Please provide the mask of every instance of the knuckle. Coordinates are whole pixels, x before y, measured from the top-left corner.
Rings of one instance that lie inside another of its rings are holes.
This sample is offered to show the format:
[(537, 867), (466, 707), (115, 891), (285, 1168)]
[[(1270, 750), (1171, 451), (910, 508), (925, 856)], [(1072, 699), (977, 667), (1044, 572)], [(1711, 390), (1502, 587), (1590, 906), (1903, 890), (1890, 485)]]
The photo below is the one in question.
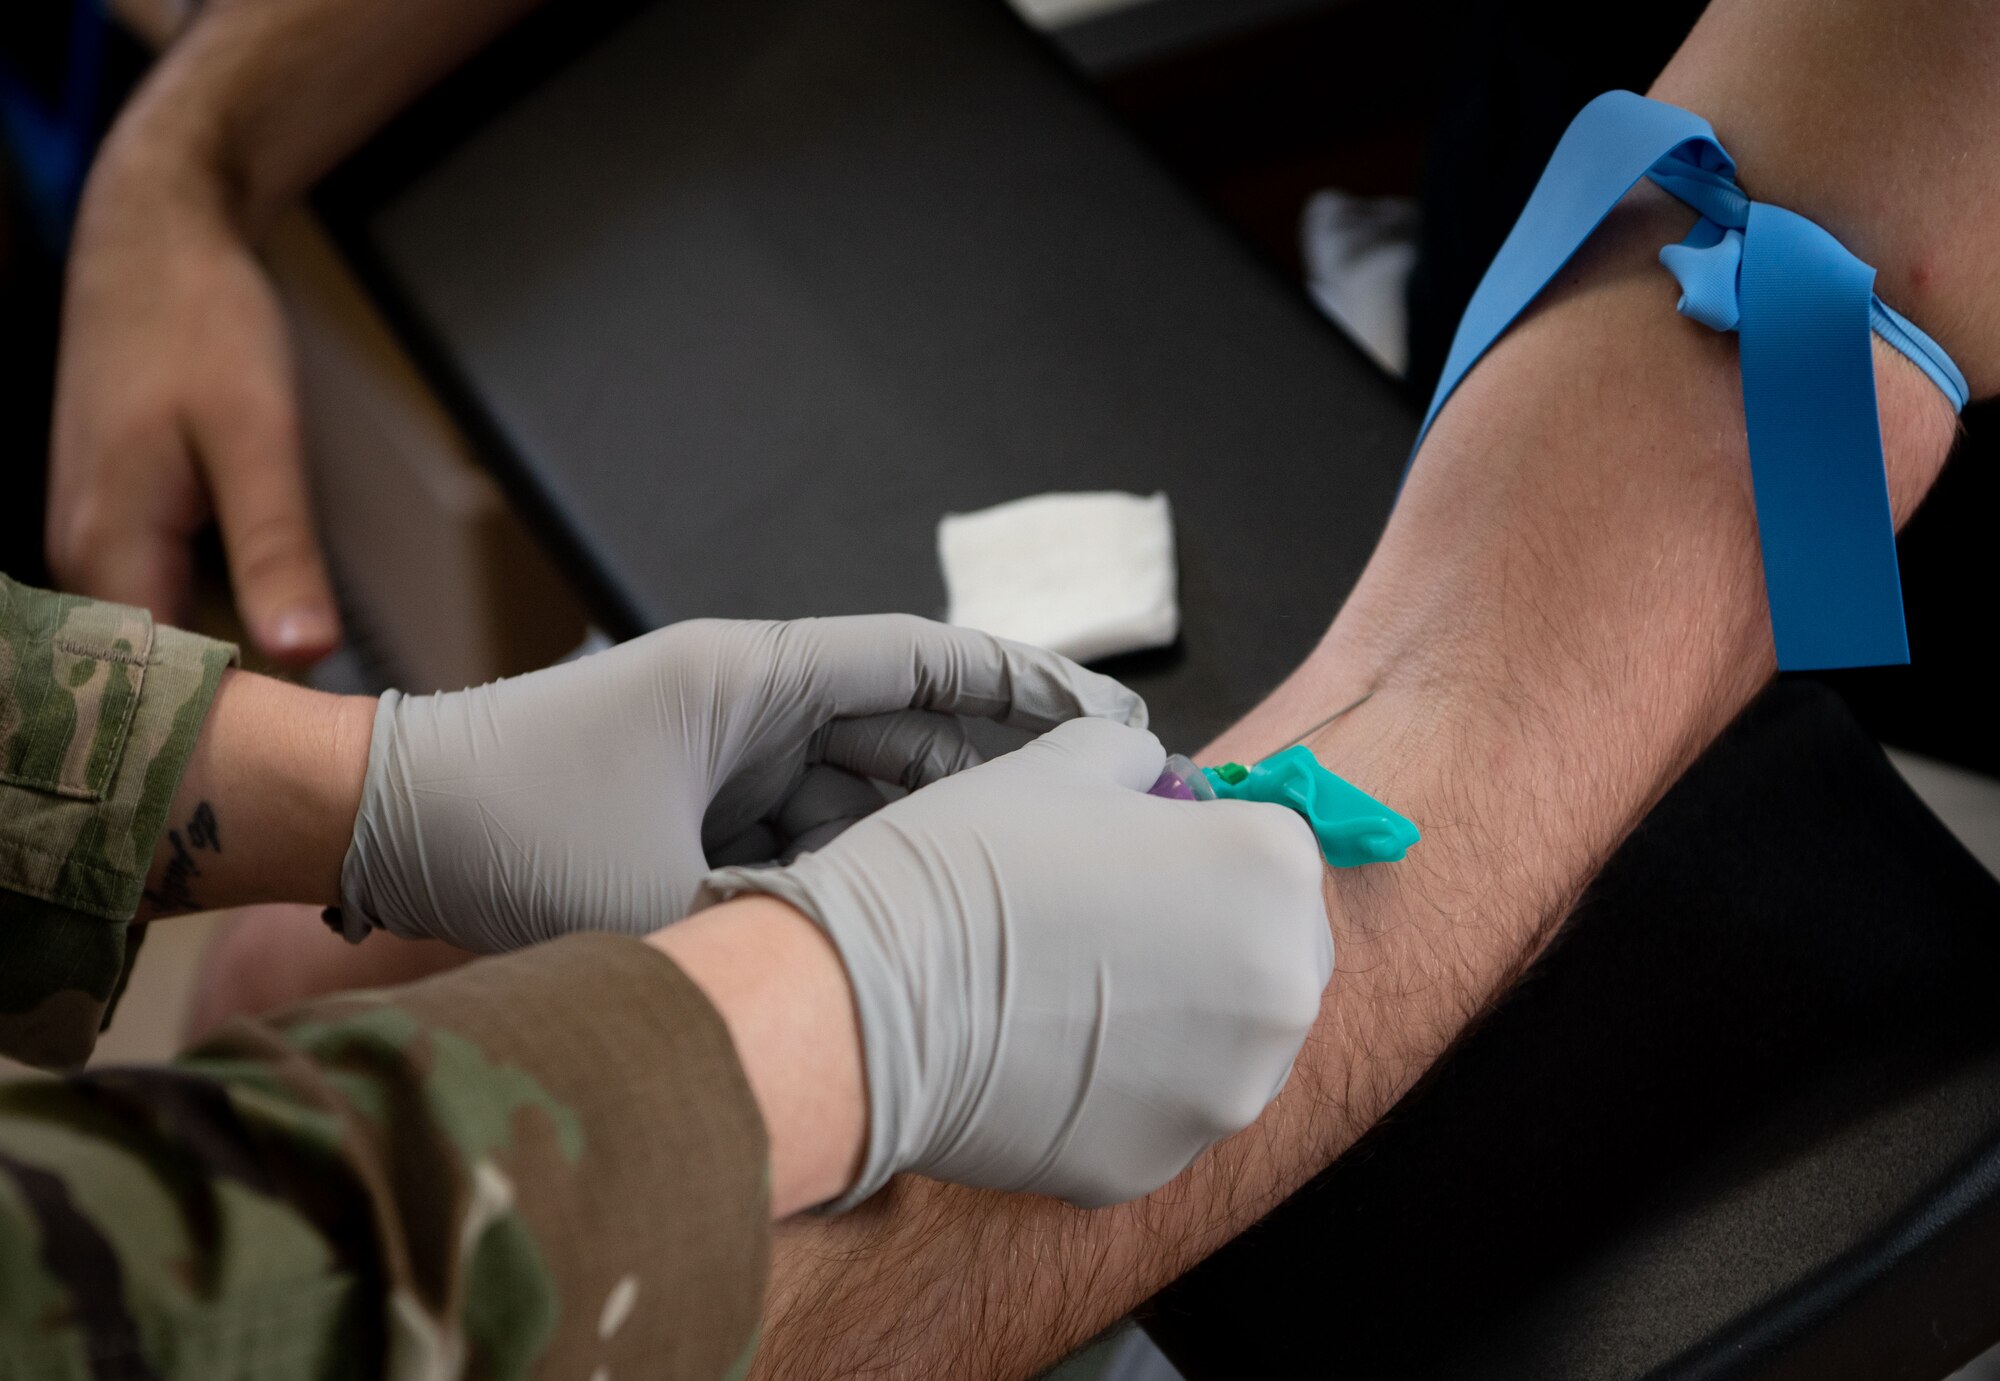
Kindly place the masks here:
[(978, 762), (978, 757), (965, 730), (954, 720), (944, 719), (932, 725), (922, 753), (916, 764), (919, 780), (935, 780), (955, 774)]
[(1248, 1126), (1260, 1116), (1267, 1104), (1263, 1091), (1269, 1081), (1262, 1077), (1263, 1070), (1246, 1070), (1244, 1075), (1210, 1102), (1207, 1120), (1212, 1140), (1231, 1135)]

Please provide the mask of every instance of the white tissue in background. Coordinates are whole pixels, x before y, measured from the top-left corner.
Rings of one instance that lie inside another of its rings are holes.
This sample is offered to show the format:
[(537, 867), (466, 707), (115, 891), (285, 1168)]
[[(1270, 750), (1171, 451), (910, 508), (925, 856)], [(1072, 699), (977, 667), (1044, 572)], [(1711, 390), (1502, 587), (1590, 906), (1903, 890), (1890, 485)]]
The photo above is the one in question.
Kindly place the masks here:
[(1166, 496), (1100, 492), (1032, 496), (969, 514), (949, 514), (939, 522), (938, 546), (949, 603), (948, 622), (1046, 648), (1083, 661), (1172, 643), (1179, 629), (1172, 516)]

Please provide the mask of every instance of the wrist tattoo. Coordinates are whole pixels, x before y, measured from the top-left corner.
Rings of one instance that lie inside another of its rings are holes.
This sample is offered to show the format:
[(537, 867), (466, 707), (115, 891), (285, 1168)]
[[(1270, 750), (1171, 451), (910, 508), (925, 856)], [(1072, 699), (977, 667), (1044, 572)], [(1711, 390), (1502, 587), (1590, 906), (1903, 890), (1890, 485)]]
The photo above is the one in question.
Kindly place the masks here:
[(182, 829), (168, 829), (166, 837), (171, 853), (158, 887), (145, 890), (144, 897), (156, 915), (184, 913), (204, 909), (192, 886), (193, 879), (203, 876), (197, 853), (221, 855), (218, 820), (209, 802), (204, 800), (197, 805)]

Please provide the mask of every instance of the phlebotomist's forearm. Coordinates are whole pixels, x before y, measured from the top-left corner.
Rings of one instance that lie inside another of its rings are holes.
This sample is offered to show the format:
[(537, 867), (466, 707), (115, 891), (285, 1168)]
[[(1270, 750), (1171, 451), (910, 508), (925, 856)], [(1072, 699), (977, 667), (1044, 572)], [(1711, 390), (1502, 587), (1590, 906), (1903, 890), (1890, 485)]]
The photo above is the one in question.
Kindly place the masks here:
[(339, 871), (352, 831), (367, 761), (375, 702), (372, 697), (334, 695), (239, 671), (225, 671), (200, 737), (191, 752), (153, 856), (138, 920), (272, 901), (337, 903)]
[[(0, 1083), (0, 1378), (135, 1372), (166, 1377), (506, 1374), (582, 1375), (602, 1369), (704, 1379), (730, 1373), (752, 1344), (765, 1275), (767, 1216), (829, 1199), (853, 1177), (865, 1121), (858, 1035), (845, 971), (818, 926), (779, 902), (734, 901), (654, 940), (580, 935), (397, 991), (364, 994), (229, 1027), (178, 1063)], [(79, 1064), (121, 984), (142, 889), (157, 910), (264, 897), (329, 898), (355, 815), (374, 706), (228, 670), (233, 648), (154, 623), (142, 611), (23, 587), (0, 579), (0, 1053), (57, 1066)]]

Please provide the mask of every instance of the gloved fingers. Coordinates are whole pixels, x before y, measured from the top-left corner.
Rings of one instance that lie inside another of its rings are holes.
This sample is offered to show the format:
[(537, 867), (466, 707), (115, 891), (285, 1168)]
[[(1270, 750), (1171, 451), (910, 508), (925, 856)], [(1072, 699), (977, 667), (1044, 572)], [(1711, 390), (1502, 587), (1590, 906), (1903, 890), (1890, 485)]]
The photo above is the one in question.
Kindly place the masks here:
[(785, 851), (785, 841), (776, 827), (768, 821), (756, 821), (719, 844), (703, 848), (708, 866), (713, 869), (734, 866), (749, 866), (778, 860)]
[(779, 808), (774, 825), (784, 863), (823, 846), (853, 824), (880, 809), (887, 802), (873, 782), (839, 767), (822, 763), (809, 766), (797, 787)]
[(1037, 769), (1057, 765), (1142, 792), (1150, 788), (1164, 770), (1166, 753), (1159, 740), (1149, 731), (1100, 719), (1076, 719), (1060, 724), (1009, 757), (1021, 768)]
[(780, 637), (795, 642), (814, 697), (827, 717), (853, 717), (910, 708), (983, 717), (1026, 728), (1043, 729), (1082, 715), (1143, 727), (1148, 717), (1142, 698), (1112, 678), (1088, 670), (1056, 653), (910, 615), (897, 614), (802, 620), (781, 626)]
[(725, 765), (704, 812), (701, 835), (705, 849), (729, 840), (758, 820), (768, 820), (802, 781), (812, 738), (803, 732), (779, 749), (761, 752)]
[(927, 711), (908, 710), (835, 721), (823, 726), (815, 737), (811, 757), (866, 778), (893, 783), (912, 791), (981, 763), (984, 757), (970, 741), (963, 723), (954, 716)]
[(856, 821), (850, 819), (830, 822), (808, 831), (786, 843), (778, 861), (783, 865), (789, 866), (802, 856), (813, 853), (832, 842)]

